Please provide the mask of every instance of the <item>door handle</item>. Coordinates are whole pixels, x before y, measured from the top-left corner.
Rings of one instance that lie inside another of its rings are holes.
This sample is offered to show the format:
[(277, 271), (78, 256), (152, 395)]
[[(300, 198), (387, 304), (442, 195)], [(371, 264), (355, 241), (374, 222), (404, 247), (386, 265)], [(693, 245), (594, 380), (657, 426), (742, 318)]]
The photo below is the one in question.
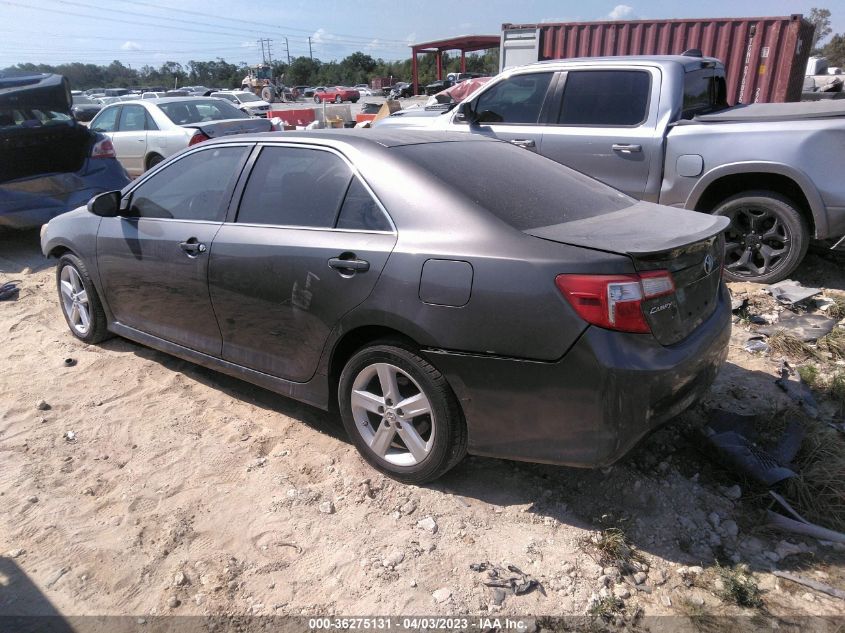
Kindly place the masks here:
[(187, 253), (189, 257), (195, 257), (207, 251), (207, 247), (204, 243), (198, 242), (196, 238), (191, 238), (184, 242), (180, 242), (179, 245), (182, 250)]
[(528, 148), (533, 148), (537, 145), (533, 139), (514, 139), (509, 142), (519, 147)]
[(328, 259), (328, 266), (343, 273), (365, 272), (369, 269), (370, 265), (368, 261), (355, 258), (354, 255), (349, 259), (341, 257)]
[(638, 144), (612, 144), (612, 150), (617, 152), (628, 153), (636, 153), (642, 151), (642, 146)]

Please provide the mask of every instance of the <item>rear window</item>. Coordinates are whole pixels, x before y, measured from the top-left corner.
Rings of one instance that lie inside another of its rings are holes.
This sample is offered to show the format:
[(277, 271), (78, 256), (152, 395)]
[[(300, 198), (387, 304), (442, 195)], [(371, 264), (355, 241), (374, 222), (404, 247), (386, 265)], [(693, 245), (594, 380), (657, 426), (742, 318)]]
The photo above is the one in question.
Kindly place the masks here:
[(685, 76), (682, 118), (688, 119), (700, 114), (712, 113), (727, 107), (726, 86), (724, 75), (717, 74), (715, 69), (709, 68), (696, 71), (687, 72)]
[(400, 146), (393, 149), (420, 166), (454, 190), (516, 229), (526, 230), (584, 219), (623, 209), (634, 204), (636, 200), (602, 183), (535, 153), (506, 143), (459, 141)]
[(643, 71), (605, 70), (600, 71), (571, 71), (567, 75), (558, 123), (564, 125), (625, 126), (635, 126), (640, 124), (646, 119), (650, 92), (650, 73)]
[(172, 122), (178, 125), (190, 124), (221, 120), (250, 118), (246, 114), (228, 102), (222, 99), (203, 99), (192, 98), (181, 101), (158, 104), (161, 109)]

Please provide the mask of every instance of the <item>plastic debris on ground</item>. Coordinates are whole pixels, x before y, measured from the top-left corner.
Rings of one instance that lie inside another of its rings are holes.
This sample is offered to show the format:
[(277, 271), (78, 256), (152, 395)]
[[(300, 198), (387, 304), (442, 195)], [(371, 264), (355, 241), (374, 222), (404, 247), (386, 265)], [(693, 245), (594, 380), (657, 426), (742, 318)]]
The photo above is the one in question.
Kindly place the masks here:
[(770, 351), (769, 345), (765, 342), (765, 338), (762, 336), (751, 336), (746, 342), (743, 347), (746, 351), (753, 353), (766, 353)]
[(774, 383), (781, 389), (810, 417), (814, 419), (818, 418), (819, 412), (818, 404), (810, 388), (796, 373), (787, 361), (783, 361), (780, 370), (780, 376)]
[(780, 316), (776, 324), (760, 327), (757, 332), (770, 336), (781, 330), (804, 342), (814, 342), (830, 333), (837, 324), (837, 320), (818, 314), (796, 314), (785, 310)]
[(780, 302), (791, 305), (800, 303), (822, 293), (822, 289), (818, 288), (808, 288), (804, 287), (798, 282), (788, 279), (775, 284), (767, 286), (766, 290), (776, 299)]
[[(470, 570), (477, 572), (487, 572), (481, 582), (492, 590), (494, 602), (503, 602), (503, 596), (497, 590), (504, 591), (506, 595), (509, 594), (518, 596), (530, 593), (536, 589), (544, 596), (547, 595), (541, 583), (513, 565), (508, 565), (504, 567), (487, 562), (470, 564)], [(502, 600), (497, 600), (497, 596)]]
[(0, 301), (9, 301), (18, 299), (20, 289), (18, 285), (20, 281), (9, 281), (0, 285)]
[(779, 442), (774, 448), (766, 450), (759, 446), (759, 439), (754, 430), (754, 423), (756, 416), (739, 414), (715, 408), (711, 412), (708, 424), (711, 433), (706, 437), (725, 462), (738, 472), (768, 486), (772, 485), (798, 475), (790, 468), (790, 464), (799, 450), (804, 434), (802, 425), (796, 421), (789, 424)]

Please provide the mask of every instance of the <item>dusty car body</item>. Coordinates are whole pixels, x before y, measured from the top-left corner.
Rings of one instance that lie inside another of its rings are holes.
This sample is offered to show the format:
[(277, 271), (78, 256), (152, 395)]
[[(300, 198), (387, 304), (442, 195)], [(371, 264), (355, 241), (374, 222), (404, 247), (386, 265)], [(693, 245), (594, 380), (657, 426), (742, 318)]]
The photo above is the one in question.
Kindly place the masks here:
[(59, 296), (72, 333), (91, 343), (114, 333), (326, 409), (338, 406), (350, 436), (369, 463), (403, 481), (428, 481), (455, 465), (464, 452), (585, 467), (612, 463), (650, 430), (683, 410), (706, 390), (727, 354), (731, 304), (721, 277), (722, 232), (728, 220), (638, 201), (556, 163), (501, 142), (450, 135), (349, 130), (240, 136), (213, 140), (186, 150), (125, 188), (48, 224), (41, 235), (44, 255), (58, 257)]
[[(786, 277), (801, 261), (811, 239), (840, 238), (845, 232), (845, 184), (838, 175), (842, 164), (841, 138), (845, 128), (845, 106), (842, 102), (758, 104), (729, 108), (725, 96), (725, 69), (719, 60), (694, 56), (632, 56), (549, 61), (519, 67), (500, 74), (448, 113), (430, 118), (432, 128), (494, 137), (513, 143), (584, 172), (635, 197), (674, 207), (723, 214), (733, 219), (727, 239), (726, 274), (733, 279), (769, 283)], [(390, 117), (379, 125), (403, 125), (401, 117)]]
[(87, 202), (93, 195), (125, 186), (129, 181), (127, 174), (115, 157), (110, 141), (104, 136), (93, 132), (77, 122), (71, 114), (71, 97), (67, 80), (59, 75), (38, 74), (34, 75), (0, 75), (0, 227), (21, 229), (39, 226), (54, 217)]
[(159, 99), (146, 99), (110, 105), (102, 110), (90, 123), (91, 129), (107, 135), (113, 143), (117, 157), (131, 176), (136, 176), (187, 146), (223, 135), (272, 131), (271, 120), (251, 117), (224, 99), (195, 97), (168, 97)]

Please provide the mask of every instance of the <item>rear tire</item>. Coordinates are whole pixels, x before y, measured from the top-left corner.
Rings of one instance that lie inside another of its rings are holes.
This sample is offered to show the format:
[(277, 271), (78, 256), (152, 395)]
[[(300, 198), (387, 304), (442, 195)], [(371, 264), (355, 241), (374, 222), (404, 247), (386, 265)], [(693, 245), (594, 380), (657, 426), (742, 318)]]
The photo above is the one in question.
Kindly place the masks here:
[(319, 104), (320, 102), (320, 98), (316, 96), (314, 96), (313, 99), (315, 103)]
[(403, 483), (422, 484), (437, 479), (457, 464), (466, 455), (467, 435), (462, 412), (455, 396), (443, 375), (408, 345), (395, 341), (379, 341), (356, 352), (347, 363), (341, 374), (338, 387), (338, 401), (343, 423), (351, 440), (366, 461), (376, 469)]
[(791, 200), (773, 191), (762, 190), (739, 193), (721, 202), (712, 213), (731, 218), (731, 224), (725, 232), (726, 243), (724, 276), (727, 281), (744, 281), (769, 284), (785, 279), (796, 269), (803, 259), (809, 246), (810, 234), (807, 222), (797, 205)]
[(60, 257), (56, 271), (57, 285), (61, 309), (70, 330), (74, 336), (85, 343), (94, 344), (101, 342), (110, 336), (107, 327), (107, 319), (98, 295), (85, 265), (78, 257), (69, 252)]
[(151, 169), (163, 161), (165, 159), (161, 155), (157, 154), (152, 154), (147, 160), (147, 170)]
[(336, 95), (334, 102), (338, 104), (342, 103), (342, 98), (340, 95)]

